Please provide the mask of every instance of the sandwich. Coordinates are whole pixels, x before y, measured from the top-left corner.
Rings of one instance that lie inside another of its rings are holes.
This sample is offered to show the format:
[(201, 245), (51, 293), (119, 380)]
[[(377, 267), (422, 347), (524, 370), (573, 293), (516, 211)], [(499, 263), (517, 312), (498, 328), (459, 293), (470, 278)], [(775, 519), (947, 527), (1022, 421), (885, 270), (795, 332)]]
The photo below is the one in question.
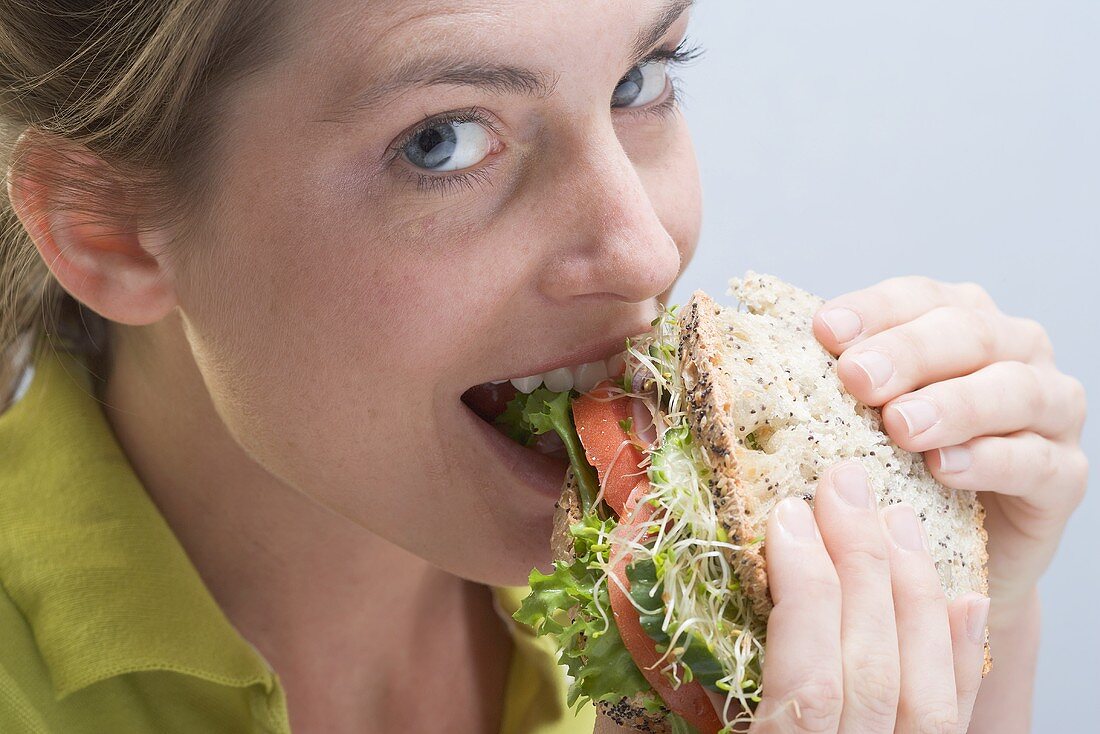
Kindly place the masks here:
[[(573, 389), (556, 392), (543, 385), (515, 394), (495, 422), (515, 440), (530, 447), (555, 433), (569, 458), (551, 540), (554, 562), (548, 573), (532, 569), (529, 594), (513, 617), (555, 640), (568, 675), (570, 706), (591, 700), (599, 714), (635, 731), (711, 734), (742, 730), (763, 694), (762, 670), (771, 602), (765, 565), (767, 516), (778, 501), (796, 495), (812, 502), (818, 473), (841, 459), (857, 459), (866, 470), (880, 506), (903, 502), (913, 506), (924, 527), (946, 597), (988, 589), (983, 509), (974, 493), (947, 489), (932, 478), (921, 457), (898, 448), (884, 432), (879, 409), (859, 403), (839, 382), (835, 358), (813, 337), (811, 320), (823, 300), (775, 278), (749, 271), (729, 284), (740, 305), (723, 307), (699, 290), (682, 306), (662, 307), (649, 332), (626, 340), (622, 369), (583, 393)], [(987, 643), (985, 673), (991, 663)]]

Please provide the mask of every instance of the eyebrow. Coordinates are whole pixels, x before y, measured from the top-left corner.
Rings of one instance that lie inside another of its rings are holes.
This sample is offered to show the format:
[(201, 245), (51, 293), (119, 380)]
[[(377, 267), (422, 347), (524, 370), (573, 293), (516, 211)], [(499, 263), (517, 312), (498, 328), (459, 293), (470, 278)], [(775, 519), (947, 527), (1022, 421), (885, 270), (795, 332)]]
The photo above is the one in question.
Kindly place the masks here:
[[(428, 87), (436, 85), (454, 85), (480, 87), (495, 92), (545, 98), (552, 94), (557, 82), (557, 75), (544, 70), (525, 68), (511, 65), (473, 61), (450, 54), (438, 56), (416, 58), (405, 62), (380, 82), (357, 94), (340, 109), (346, 113), (356, 113), (373, 108), (396, 93), (407, 89)], [(635, 64), (642, 59), (684, 12), (694, 5), (694, 0), (668, 0), (663, 6), (655, 21), (637, 33), (632, 46), (632, 60)]]

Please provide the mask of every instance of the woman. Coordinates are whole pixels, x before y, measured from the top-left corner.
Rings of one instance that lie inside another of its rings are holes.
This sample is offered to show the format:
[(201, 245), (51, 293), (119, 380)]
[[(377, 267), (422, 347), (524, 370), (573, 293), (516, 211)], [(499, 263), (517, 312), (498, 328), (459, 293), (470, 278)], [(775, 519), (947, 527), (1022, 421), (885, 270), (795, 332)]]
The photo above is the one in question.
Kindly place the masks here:
[[(2, 605), (5, 613), (0, 718), (4, 731), (584, 731), (593, 712), (565, 713), (548, 653), (507, 623), (508, 587), (523, 583), (531, 566), (545, 567), (560, 464), (504, 461), (460, 396), (473, 385), (611, 357), (624, 337), (644, 330), (694, 252), (701, 217), (696, 164), (667, 70), (689, 56), (687, 0), (577, 3), (129, 0), (73, 11), (64, 2), (0, 3), (3, 110), (12, 145), (3, 269), (3, 348), (56, 319), (32, 357), (16, 400), (3, 418)], [(817, 337), (840, 358), (841, 377), (858, 399), (881, 407), (894, 440), (925, 455), (932, 472), (949, 487), (986, 490), (992, 575), (989, 626), (996, 667), (978, 689), (986, 600), (966, 597), (948, 605), (930, 584), (927, 556), (906, 540), (906, 517), (886, 525), (838, 500), (866, 489), (830, 473), (813, 515), (805, 503), (781, 506), (768, 545), (778, 604), (769, 634), (768, 705), (780, 711), (756, 731), (989, 731), (1026, 731), (1037, 641), (1037, 582), (1084, 487), (1086, 462), (1078, 444), (1085, 411), (1081, 383), (1057, 371), (1042, 327), (1001, 313), (979, 286), (900, 277), (834, 299), (814, 318)]]

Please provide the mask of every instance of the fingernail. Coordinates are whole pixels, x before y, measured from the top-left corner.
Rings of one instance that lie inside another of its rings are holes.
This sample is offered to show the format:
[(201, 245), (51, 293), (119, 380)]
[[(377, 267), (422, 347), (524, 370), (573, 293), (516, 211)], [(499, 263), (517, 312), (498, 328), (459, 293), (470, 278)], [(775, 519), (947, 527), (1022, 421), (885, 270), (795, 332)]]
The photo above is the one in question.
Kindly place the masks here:
[(970, 448), (960, 445), (938, 448), (939, 455), (939, 471), (945, 473), (959, 472), (970, 468), (972, 458)]
[(939, 420), (939, 412), (936, 406), (924, 399), (916, 398), (895, 403), (891, 406), (900, 414), (907, 426), (910, 437), (916, 436), (929, 428)]
[(972, 600), (967, 604), (966, 627), (968, 636), (973, 643), (978, 644), (984, 642), (984, 632), (987, 622), (990, 603), (990, 597), (982, 597)]
[(848, 504), (854, 507), (865, 509), (870, 507), (870, 493), (867, 481), (866, 473), (861, 465), (855, 462), (849, 461), (838, 466), (831, 474), (832, 481), (838, 495)]
[(818, 536), (811, 509), (807, 503), (799, 498), (787, 498), (780, 503), (777, 515), (780, 527), (791, 536), (800, 540), (813, 540)]
[(892, 360), (881, 352), (873, 351), (866, 351), (852, 357), (853, 363), (863, 371), (867, 376), (872, 388), (879, 388), (888, 382), (894, 373), (894, 366)]
[(821, 320), (832, 334), (835, 340), (839, 343), (847, 342), (855, 338), (862, 331), (862, 321), (857, 313), (847, 308), (832, 308), (821, 313)]
[(923, 530), (917, 517), (912, 507), (904, 504), (890, 507), (884, 512), (886, 524), (890, 534), (895, 544), (904, 550), (917, 551), (924, 549)]

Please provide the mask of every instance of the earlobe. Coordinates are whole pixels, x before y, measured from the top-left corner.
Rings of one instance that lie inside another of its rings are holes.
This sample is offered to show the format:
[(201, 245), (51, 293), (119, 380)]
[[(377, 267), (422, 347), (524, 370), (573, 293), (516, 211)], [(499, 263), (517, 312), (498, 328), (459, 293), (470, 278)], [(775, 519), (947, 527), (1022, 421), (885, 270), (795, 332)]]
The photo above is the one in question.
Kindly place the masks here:
[[(16, 214), (33, 241), (47, 267), (65, 291), (106, 319), (127, 325), (143, 325), (157, 322), (176, 306), (176, 296), (168, 260), (154, 244), (166, 241), (165, 233), (137, 230), (134, 215), (104, 201), (91, 201), (81, 206), (59, 206), (57, 202), (72, 198), (21, 171), (10, 174), (8, 182), (9, 199)], [(32, 157), (38, 165), (55, 165), (48, 180), (65, 181), (76, 175), (96, 175), (88, 170), (68, 172), (74, 158), (39, 149)], [(84, 198), (88, 196), (89, 186), (74, 187)]]

